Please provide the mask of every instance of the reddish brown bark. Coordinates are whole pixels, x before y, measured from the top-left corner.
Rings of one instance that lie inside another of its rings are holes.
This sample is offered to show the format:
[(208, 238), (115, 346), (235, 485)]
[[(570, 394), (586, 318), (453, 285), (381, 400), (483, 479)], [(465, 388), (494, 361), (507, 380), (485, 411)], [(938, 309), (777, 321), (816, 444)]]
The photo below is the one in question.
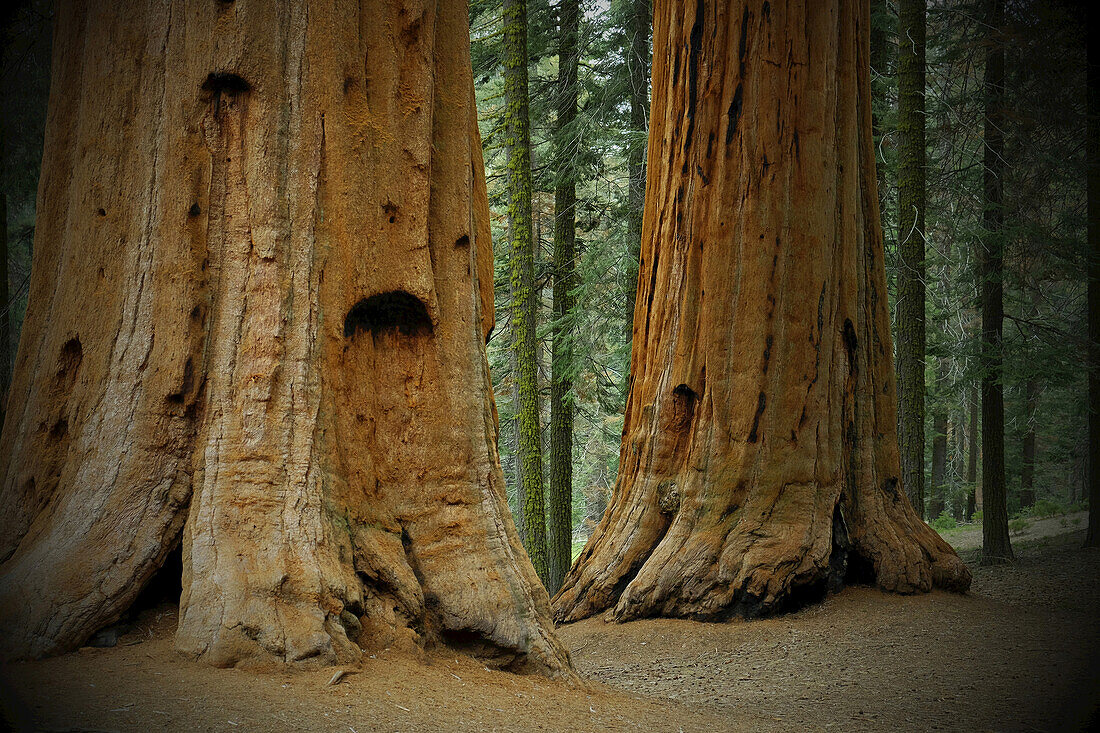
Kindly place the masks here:
[(899, 481), (895, 391), (870, 119), (867, 4), (847, 1), (766, 4), (713, 0), (684, 4), (664, 0), (655, 6), (653, 91), (646, 204), (630, 390), (617, 486), (607, 512), (555, 599), (556, 618), (569, 622), (612, 607), (618, 620), (654, 615), (714, 618), (779, 610), (856, 577), (897, 592), (968, 588), (971, 575), (949, 546), (915, 514)]
[(355, 661), (364, 645), (448, 643), (504, 668), (568, 674), (568, 657), (550, 628), (548, 599), (519, 543), (505, 501), (484, 343), (492, 322), (492, 252), (469, 57), (466, 3), (299, 1), (280, 3), (144, 2), (107, 4), (90, 1), (59, 4), (31, 295), (0, 452), (0, 629), (4, 657), (34, 656), (71, 649), (125, 611), (174, 545), (183, 542), (183, 585), (177, 647), (216, 666), (270, 660), (311, 664)]

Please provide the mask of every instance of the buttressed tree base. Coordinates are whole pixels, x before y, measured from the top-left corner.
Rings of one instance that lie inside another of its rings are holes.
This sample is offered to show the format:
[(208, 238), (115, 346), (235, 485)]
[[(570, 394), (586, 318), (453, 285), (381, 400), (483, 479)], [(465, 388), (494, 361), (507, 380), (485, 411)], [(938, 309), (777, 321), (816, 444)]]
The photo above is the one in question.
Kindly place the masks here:
[(567, 653), (552, 634), (549, 601), (517, 539), (504, 496), (484, 343), (494, 322), (488, 208), (471, 78), (466, 4), (460, 1), (98, 2), (59, 3), (31, 293), (0, 450), (0, 648), (6, 659), (68, 651), (121, 616), (174, 547), (182, 543), (183, 570), (177, 647), (214, 665), (275, 661), (321, 664), (355, 661), (364, 646), (444, 642), (504, 669), (570, 675)]
[(856, 579), (900, 593), (969, 587), (970, 573), (951, 548), (915, 514), (899, 481), (895, 386), (870, 116), (868, 7), (858, 0), (797, 3), (706, 0), (690, 3), (655, 2), (653, 94), (638, 298), (634, 316), (631, 381), (617, 484), (609, 509), (554, 600), (557, 619), (568, 622), (610, 609), (618, 620), (655, 615), (714, 619), (782, 610)]

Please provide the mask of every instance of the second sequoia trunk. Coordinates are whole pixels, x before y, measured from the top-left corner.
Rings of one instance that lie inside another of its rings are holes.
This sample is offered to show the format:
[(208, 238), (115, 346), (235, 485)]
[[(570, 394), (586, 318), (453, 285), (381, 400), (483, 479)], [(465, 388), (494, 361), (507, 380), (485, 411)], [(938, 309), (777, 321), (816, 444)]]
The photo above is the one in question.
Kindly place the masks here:
[(916, 515), (900, 482), (894, 374), (870, 120), (867, 5), (849, 1), (762, 4), (715, 0), (684, 4), (663, 0), (655, 7), (653, 92), (645, 215), (630, 387), (617, 485), (608, 511), (554, 600), (557, 620), (572, 621), (612, 607), (618, 620), (654, 615), (711, 619), (781, 610), (854, 578), (897, 592), (968, 588), (971, 575), (952, 549)]

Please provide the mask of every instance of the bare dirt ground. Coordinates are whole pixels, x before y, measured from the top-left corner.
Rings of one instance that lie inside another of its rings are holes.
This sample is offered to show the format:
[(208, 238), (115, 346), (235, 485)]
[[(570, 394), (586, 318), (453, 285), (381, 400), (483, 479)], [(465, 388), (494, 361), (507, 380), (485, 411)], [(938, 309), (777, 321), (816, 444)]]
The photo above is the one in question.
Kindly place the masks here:
[(961, 549), (976, 574), (972, 592), (965, 597), (940, 592), (903, 598), (868, 588), (851, 588), (799, 613), (761, 621), (710, 624), (655, 619), (620, 625), (594, 618), (560, 629), (585, 683), (572, 685), (490, 671), (473, 661), (450, 654), (417, 658), (384, 651), (335, 685), (328, 685), (333, 670), (308, 672), (217, 670), (183, 660), (171, 648), (176, 613), (168, 606), (146, 612), (115, 649), (86, 649), (54, 659), (8, 666), (0, 672), (0, 697), (8, 725), (18, 730), (219, 731), (484, 731), (959, 730), (1083, 730), (1096, 725), (1100, 688), (1100, 626), (1100, 552), (1081, 550), (1082, 531), (1036, 538), (1016, 537), (1018, 563), (994, 568), (976, 567), (977, 552)]

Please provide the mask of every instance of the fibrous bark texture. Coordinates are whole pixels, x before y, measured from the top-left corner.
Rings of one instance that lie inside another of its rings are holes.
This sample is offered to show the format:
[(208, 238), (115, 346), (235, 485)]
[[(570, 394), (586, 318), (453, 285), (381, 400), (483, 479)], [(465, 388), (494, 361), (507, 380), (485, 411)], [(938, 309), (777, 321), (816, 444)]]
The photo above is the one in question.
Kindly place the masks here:
[(32, 289), (2, 444), (0, 608), (3, 657), (30, 657), (71, 649), (124, 612), (175, 544), (182, 541), (183, 569), (177, 648), (215, 665), (274, 660), (317, 664), (355, 661), (362, 646), (414, 642), (451, 644), (505, 668), (569, 674), (567, 655), (550, 631), (548, 598), (519, 544), (505, 501), (484, 343), (492, 324), (492, 271), (487, 202), (470, 71), (466, 5), (461, 2), (101, 2), (59, 4)]
[(870, 122), (867, 3), (840, 1), (764, 4), (707, 0), (686, 4), (663, 0), (655, 7), (653, 100), (648, 163), (649, 168), (632, 374), (617, 484), (609, 509), (554, 600), (558, 620), (572, 621), (612, 607), (618, 620), (657, 615), (712, 619), (766, 613), (796, 604), (854, 576), (897, 592), (968, 588), (970, 574), (951, 548), (916, 516), (900, 484), (893, 369)]

